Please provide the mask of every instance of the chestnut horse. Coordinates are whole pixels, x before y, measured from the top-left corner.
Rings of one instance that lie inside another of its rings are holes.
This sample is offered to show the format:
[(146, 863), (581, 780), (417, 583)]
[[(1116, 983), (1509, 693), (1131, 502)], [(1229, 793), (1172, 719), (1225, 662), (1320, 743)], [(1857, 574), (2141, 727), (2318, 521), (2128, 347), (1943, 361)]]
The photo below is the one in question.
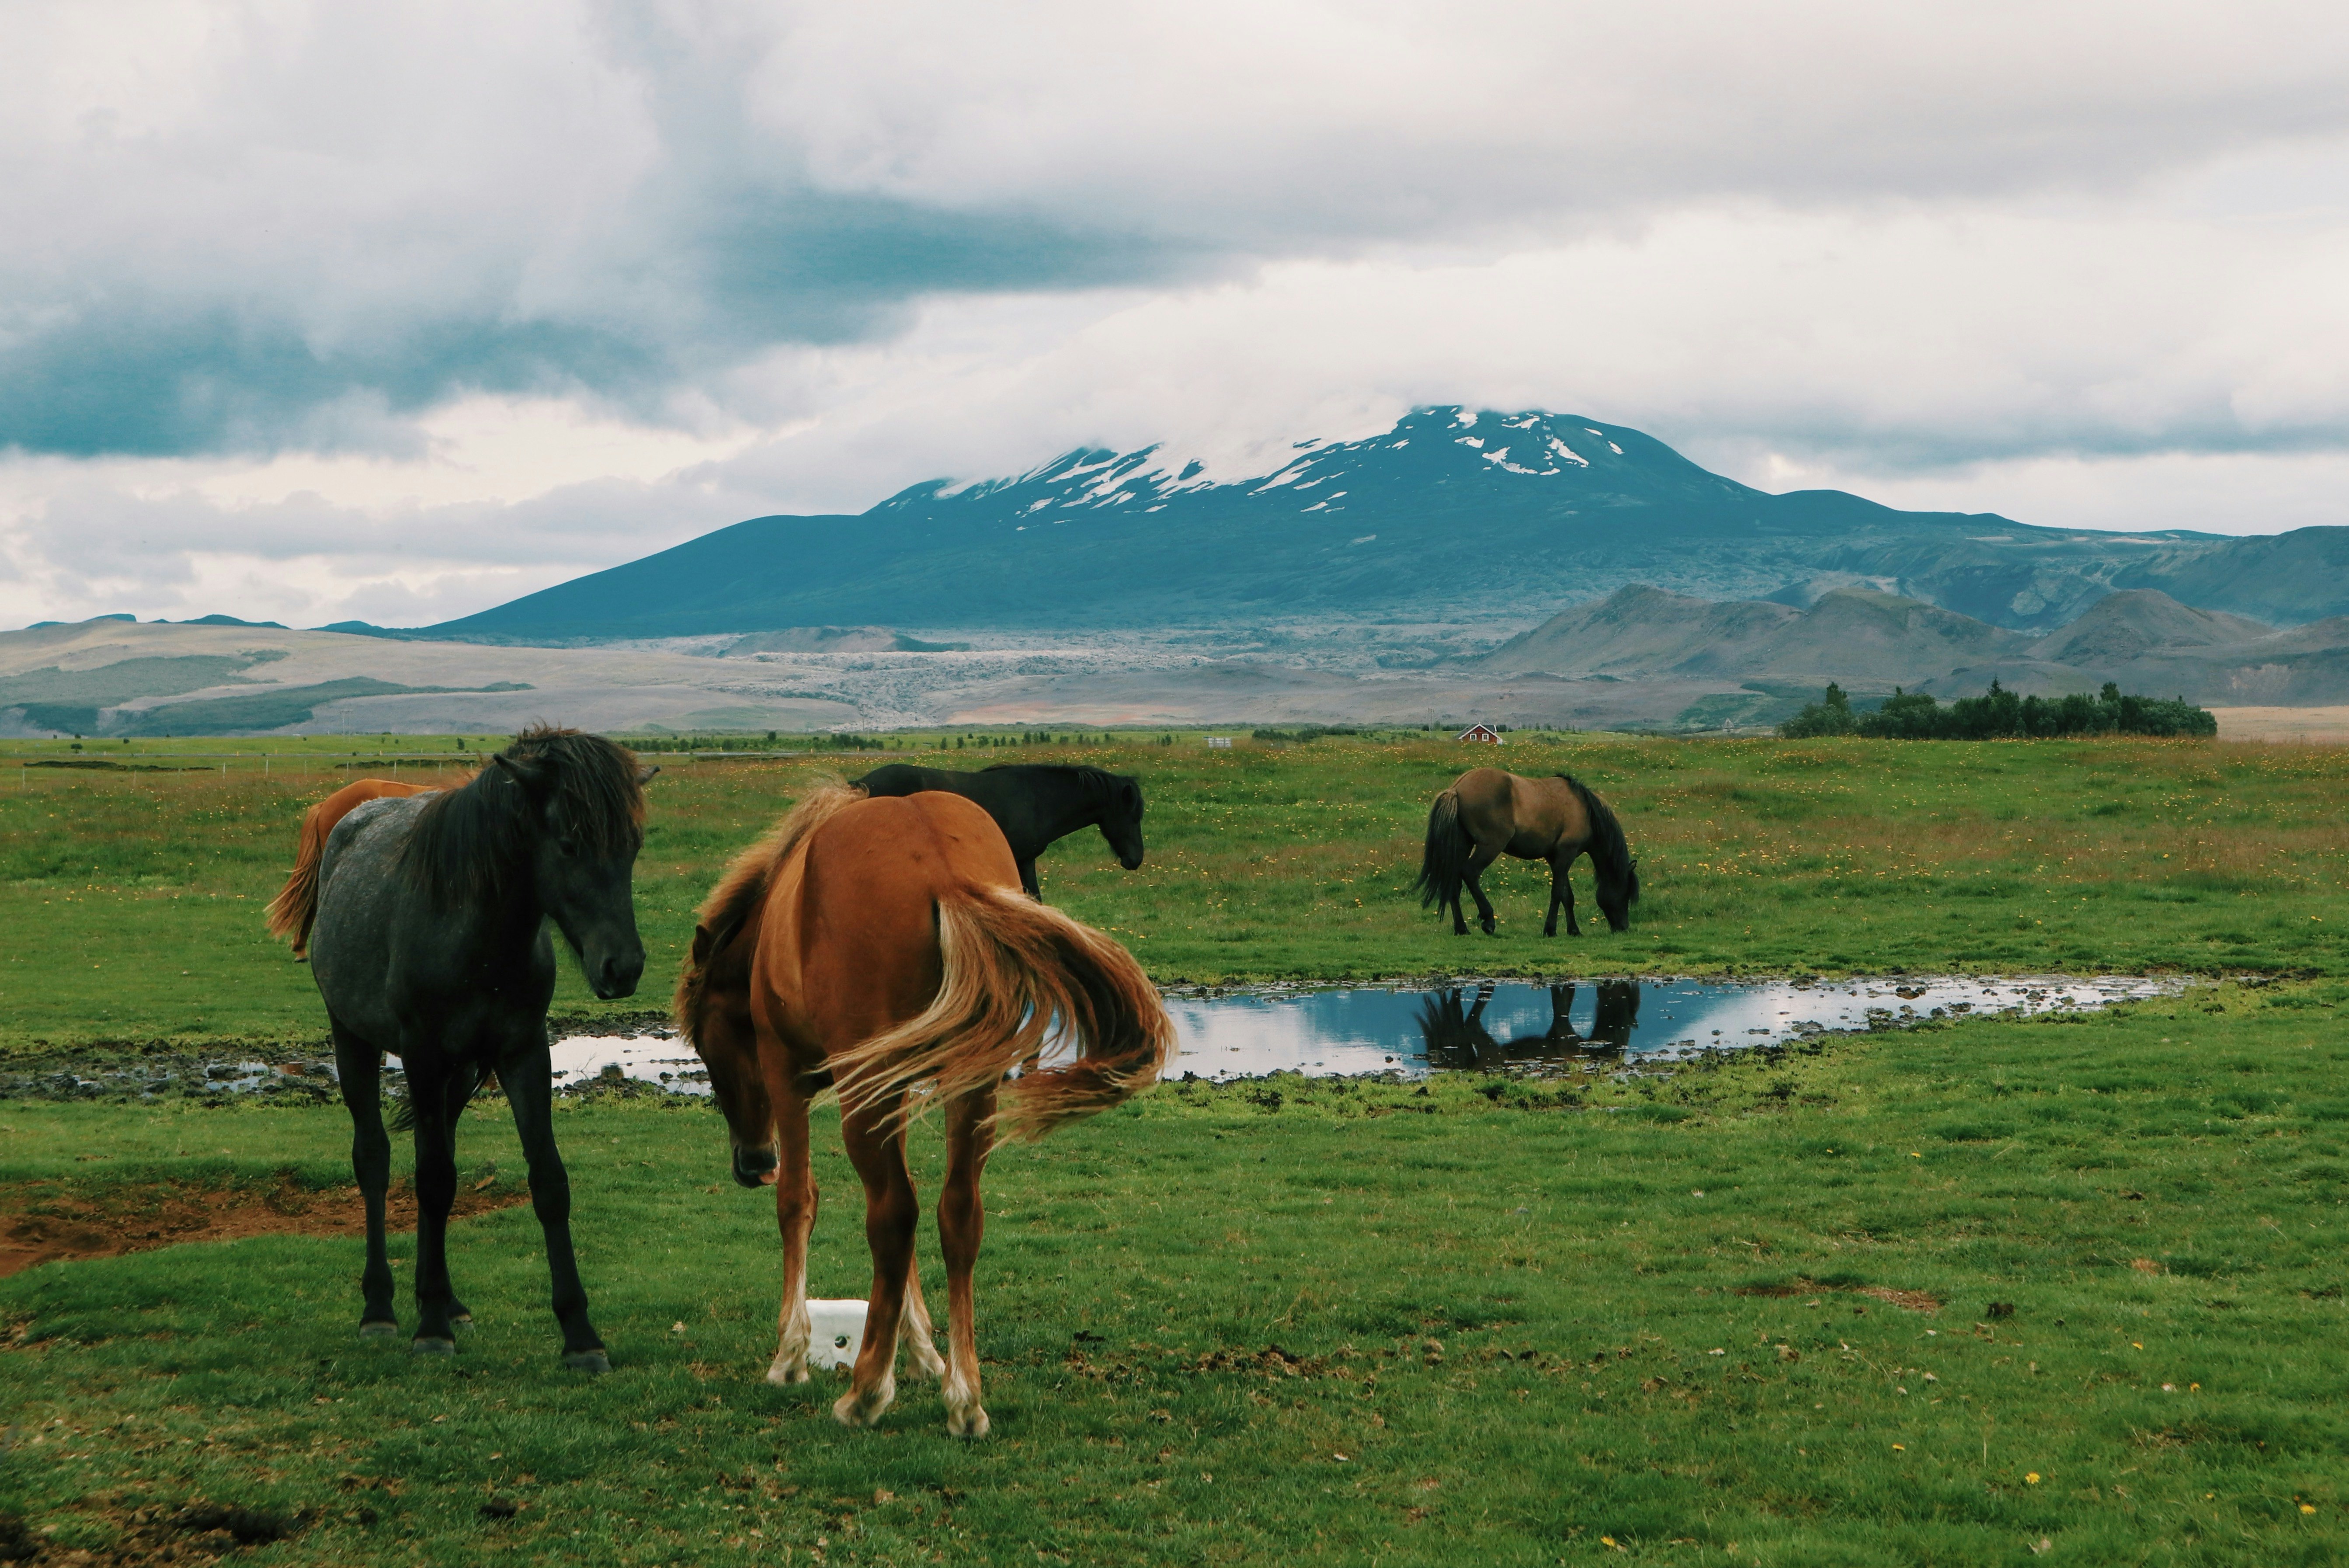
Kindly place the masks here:
[[(898, 1348), (909, 1349), (917, 1373), (941, 1376), (951, 1435), (984, 1436), (971, 1279), (984, 1225), (979, 1180), (999, 1125), (1029, 1137), (1119, 1104), (1154, 1081), (1175, 1048), (1172, 1025), (1141, 966), (1106, 936), (1026, 897), (1006, 837), (979, 805), (942, 791), (881, 799), (833, 785), (803, 799), (769, 837), (736, 859), (703, 905), (675, 1003), (678, 1023), (709, 1067), (713, 1093), (730, 1125), (734, 1179), (749, 1188), (773, 1181), (785, 1267), (777, 1351), (766, 1376), (778, 1385), (806, 1380), (811, 1326), (806, 1303), (806, 1250), (818, 1199), (810, 1163), (809, 1106), (828, 1086), (840, 1091), (843, 1143), (864, 1185), (874, 1273), (864, 1339), (835, 1417), (850, 1427), (872, 1425), (893, 1401)], [(915, 1107), (943, 1106), (947, 1165), (937, 1216), (949, 1286), (948, 1354), (939, 1357), (914, 1263), (917, 1205), (903, 1144)], [(1075, 1057), (1038, 1066), (1056, 1027)]]
[[(307, 961), (307, 944), (315, 917), (320, 861), (334, 827), (355, 807), (370, 800), (434, 792), (447, 786), (369, 778), (352, 782), (310, 807), (303, 819), (295, 864), (285, 886), (267, 907), (268, 929), (274, 937), (293, 937), (293, 953), (296, 961)], [(452, 782), (460, 785), (471, 779), (470, 774)]]
[(1552, 885), (1543, 935), (1555, 937), (1559, 908), (1565, 908), (1569, 935), (1579, 936), (1568, 869), (1586, 850), (1592, 860), (1599, 905), (1614, 931), (1628, 929), (1630, 906), (1640, 897), (1637, 869), (1619, 822), (1601, 798), (1569, 775), (1535, 779), (1484, 766), (1464, 774), (1436, 798), (1429, 816), (1423, 867), (1417, 884), (1424, 906), (1451, 909), (1456, 935), (1468, 931), (1459, 899), (1464, 883), (1479, 907), (1482, 930), (1495, 933), (1495, 911), (1480, 885), (1480, 874), (1501, 854), (1549, 863)]

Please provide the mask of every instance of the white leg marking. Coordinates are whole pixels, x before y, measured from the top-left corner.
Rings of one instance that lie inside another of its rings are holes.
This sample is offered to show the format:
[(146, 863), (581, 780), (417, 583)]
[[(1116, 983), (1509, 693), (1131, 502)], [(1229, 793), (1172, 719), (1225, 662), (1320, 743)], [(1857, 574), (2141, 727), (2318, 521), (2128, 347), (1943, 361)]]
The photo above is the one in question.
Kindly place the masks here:
[(771, 1385), (787, 1386), (809, 1380), (807, 1360), (812, 1331), (806, 1302), (804, 1265), (789, 1276), (778, 1317), (778, 1348), (765, 1377)]
[(900, 1345), (911, 1352), (913, 1375), (930, 1377), (943, 1376), (947, 1364), (934, 1344), (934, 1327), (917, 1283), (909, 1281), (909, 1289), (899, 1327)]

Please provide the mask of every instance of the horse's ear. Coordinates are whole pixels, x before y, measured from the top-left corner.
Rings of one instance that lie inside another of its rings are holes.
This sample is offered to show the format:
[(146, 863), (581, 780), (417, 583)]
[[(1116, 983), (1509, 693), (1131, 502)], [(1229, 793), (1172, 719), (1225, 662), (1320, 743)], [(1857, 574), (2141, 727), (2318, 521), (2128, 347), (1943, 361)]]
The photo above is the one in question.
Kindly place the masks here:
[(542, 794), (552, 785), (554, 770), (544, 762), (535, 759), (516, 759), (502, 753), (492, 756), (492, 763), (534, 796)]
[(660, 773), (661, 769), (657, 765), (639, 763), (636, 771), (636, 782), (640, 787)]
[(697, 924), (691, 942), (691, 961), (697, 967), (705, 963), (709, 958), (712, 943), (710, 931), (706, 925)]

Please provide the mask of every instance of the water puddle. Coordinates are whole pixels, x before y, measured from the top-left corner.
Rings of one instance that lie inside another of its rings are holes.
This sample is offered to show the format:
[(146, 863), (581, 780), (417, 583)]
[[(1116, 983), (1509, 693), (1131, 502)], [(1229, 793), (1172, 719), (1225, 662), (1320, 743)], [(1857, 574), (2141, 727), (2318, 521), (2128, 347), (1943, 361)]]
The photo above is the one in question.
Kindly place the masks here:
[(2176, 993), (2181, 981), (2127, 977), (2075, 978), (2051, 976), (1997, 981), (1963, 977), (1828, 982), (1604, 980), (1548, 985), (1486, 981), (1434, 988), (1365, 987), (1243, 992), (1168, 1000), (1183, 1045), (1171, 1075), (1220, 1079), (1288, 1071), (1323, 1076), (1392, 1073), (1410, 1077), (1438, 1070), (1518, 1071), (1561, 1070), (1605, 1058), (1629, 1065), (1678, 1060), (1706, 1051), (1778, 1045), (1809, 1036), (1976, 1014), (2076, 1011)]
[[(1177, 1030), (1180, 1051), (1167, 1075), (1221, 1080), (1284, 1072), (1331, 1076), (1391, 1074), (1408, 1078), (1443, 1070), (1535, 1073), (1666, 1064), (1708, 1051), (1777, 1046), (1812, 1036), (1971, 1015), (2078, 1011), (2176, 994), (2187, 982), (2170, 978), (2042, 976), (2001, 980), (1953, 977), (1815, 982), (1609, 980), (1556, 984), (1484, 981), (1437, 986), (1297, 987), (1170, 996), (1166, 1004)], [(258, 1096), (305, 1099), (337, 1097), (334, 1064), (324, 1058), (270, 1063), (167, 1055), (76, 1066), (56, 1062), (0, 1074), (0, 1099)], [(709, 1095), (708, 1073), (688, 1044), (667, 1032), (627, 1036), (571, 1036), (552, 1046), (558, 1091), (598, 1088)]]

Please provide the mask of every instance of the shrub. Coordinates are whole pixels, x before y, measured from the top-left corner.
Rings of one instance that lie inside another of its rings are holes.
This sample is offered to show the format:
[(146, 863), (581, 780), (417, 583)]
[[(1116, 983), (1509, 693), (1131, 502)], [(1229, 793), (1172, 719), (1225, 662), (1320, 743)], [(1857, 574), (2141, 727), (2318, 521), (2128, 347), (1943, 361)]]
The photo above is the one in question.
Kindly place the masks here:
[(1806, 705), (1792, 719), (1778, 726), (1778, 733), (1784, 738), (1810, 738), (1831, 735), (1844, 735), (1857, 732), (1857, 721), (1845, 693), (1837, 684), (1831, 682), (1826, 688), (1821, 702)]
[(1871, 738), (1940, 739), (2045, 738), (2103, 734), (2209, 737), (2217, 734), (2216, 718), (2208, 711), (2179, 700), (2166, 701), (2120, 693), (2115, 682), (2106, 682), (2098, 697), (2073, 693), (2060, 698), (2020, 697), (1995, 680), (1982, 696), (1959, 699), (1944, 707), (1928, 693), (1907, 693), (1899, 688), (1875, 711), (1855, 715), (1840, 688), (1830, 683), (1821, 703), (1809, 705), (1778, 730), (1782, 737), (1797, 738), (1853, 733)]

